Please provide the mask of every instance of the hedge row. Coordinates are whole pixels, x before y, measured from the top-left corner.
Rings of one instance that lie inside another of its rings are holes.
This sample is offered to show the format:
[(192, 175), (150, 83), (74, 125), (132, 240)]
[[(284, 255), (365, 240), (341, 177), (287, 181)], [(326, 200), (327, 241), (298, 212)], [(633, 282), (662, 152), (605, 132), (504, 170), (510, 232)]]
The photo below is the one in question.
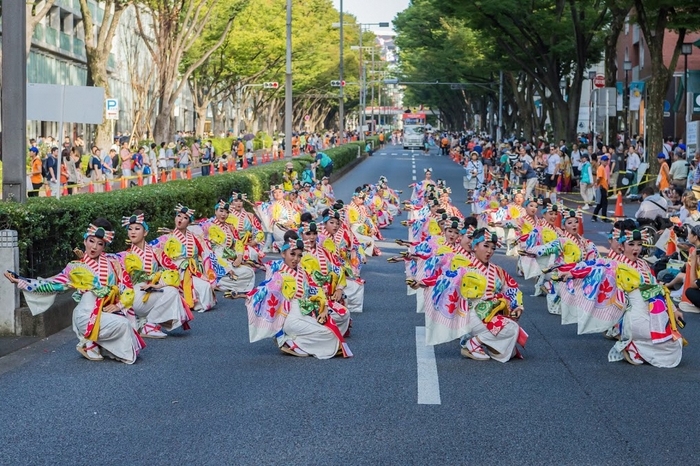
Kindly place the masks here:
[[(156, 237), (158, 228), (171, 228), (173, 224), (173, 208), (180, 203), (194, 209), (198, 218), (213, 216), (213, 205), (221, 198), (228, 199), (232, 191), (245, 192), (252, 201), (266, 200), (269, 185), (281, 183), (281, 177), (286, 161), (277, 161), (240, 171), (187, 180), (183, 180), (110, 192), (68, 196), (57, 200), (53, 198), (31, 198), (24, 204), (6, 202), (0, 203), (0, 228), (17, 230), (19, 234), (20, 262), (20, 271), (28, 276), (46, 276), (60, 271), (64, 264), (73, 258), (72, 249), (82, 245), (82, 236), (88, 224), (98, 217), (103, 217), (112, 222), (116, 232), (115, 240), (110, 247), (110, 251), (122, 251), (126, 246), (126, 231), (119, 226), (122, 218), (139, 209), (144, 211), (151, 230), (150, 239)], [(334, 168), (338, 170), (356, 158), (360, 143), (353, 143), (325, 151), (334, 161)], [(311, 159), (306, 157), (292, 159), (296, 170), (300, 172)]]

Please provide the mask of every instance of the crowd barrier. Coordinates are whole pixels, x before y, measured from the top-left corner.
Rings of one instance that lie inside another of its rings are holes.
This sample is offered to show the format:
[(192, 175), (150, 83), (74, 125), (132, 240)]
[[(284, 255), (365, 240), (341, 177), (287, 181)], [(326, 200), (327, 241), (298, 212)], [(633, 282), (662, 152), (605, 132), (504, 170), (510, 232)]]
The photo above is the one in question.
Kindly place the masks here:
[[(198, 170), (206, 166), (205, 164), (183, 168), (162, 169), (156, 174), (123, 176), (118, 178), (95, 180), (87, 180), (82, 183), (61, 185), (61, 196), (100, 192), (109, 192), (119, 189), (126, 189), (131, 186), (141, 186), (150, 184), (165, 183), (171, 181), (186, 179), (192, 179), (192, 169)], [(251, 165), (255, 166), (284, 159), (284, 152), (280, 150), (276, 153), (269, 151), (258, 154), (254, 154), (250, 161), (244, 156), (240, 167), (238, 167), (238, 159), (234, 157), (229, 157), (225, 163), (209, 163), (210, 169), (209, 176), (245, 169)], [(41, 188), (26, 191), (30, 193), (38, 192), (40, 197), (48, 197), (55, 195), (46, 183)]]

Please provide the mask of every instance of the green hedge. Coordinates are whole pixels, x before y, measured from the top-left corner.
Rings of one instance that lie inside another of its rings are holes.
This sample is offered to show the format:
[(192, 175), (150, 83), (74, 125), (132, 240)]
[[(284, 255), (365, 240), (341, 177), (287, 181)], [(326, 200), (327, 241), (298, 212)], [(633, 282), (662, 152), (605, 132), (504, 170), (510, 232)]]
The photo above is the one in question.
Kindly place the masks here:
[[(138, 209), (145, 211), (151, 233), (149, 239), (155, 238), (159, 227), (171, 228), (173, 224), (173, 210), (176, 204), (180, 203), (194, 209), (198, 218), (213, 216), (213, 205), (221, 198), (228, 199), (232, 191), (245, 192), (252, 201), (266, 200), (269, 185), (281, 183), (283, 169), (287, 159), (235, 172), (188, 180), (172, 181), (165, 184), (150, 185), (105, 193), (84, 194), (63, 197), (59, 200), (52, 198), (31, 198), (24, 204), (5, 202), (0, 203), (0, 228), (17, 230), (19, 234), (20, 262), (22, 273), (29, 276), (46, 275), (58, 272), (73, 256), (72, 249), (82, 245), (82, 236), (88, 224), (98, 217), (105, 217), (115, 226), (116, 237), (109, 250), (120, 251), (126, 248), (126, 231), (120, 227), (121, 218)], [(333, 159), (336, 170), (349, 163), (357, 156), (358, 143), (353, 143), (324, 151)], [(292, 159), (298, 172), (310, 161), (309, 156)]]

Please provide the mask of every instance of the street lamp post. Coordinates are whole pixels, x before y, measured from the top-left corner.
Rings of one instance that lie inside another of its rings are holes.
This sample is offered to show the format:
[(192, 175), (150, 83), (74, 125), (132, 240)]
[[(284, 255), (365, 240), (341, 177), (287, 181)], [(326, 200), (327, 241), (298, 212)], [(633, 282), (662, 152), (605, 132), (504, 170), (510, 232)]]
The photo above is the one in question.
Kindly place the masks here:
[(685, 127), (686, 127), (685, 133), (686, 145), (687, 143), (687, 135), (689, 122), (691, 121), (692, 116), (692, 112), (691, 108), (692, 104), (692, 94), (689, 93), (688, 70), (688, 56), (692, 54), (693, 48), (693, 43), (683, 43), (681, 47), (681, 53), (684, 57), (684, 78), (685, 82), (686, 102)]
[[(343, 0), (340, 0), (340, 24), (339, 28), (340, 34), (340, 52), (339, 75), (339, 79), (342, 83), (344, 79), (344, 38), (343, 15), (344, 17), (343, 8)], [(344, 89), (341, 83), (339, 90), (339, 130), (340, 144), (343, 144), (344, 132)]]
[(625, 140), (627, 139), (629, 130), (629, 105), (630, 101), (629, 96), (629, 72), (632, 68), (632, 62), (626, 59), (623, 63), (623, 68), (625, 72), (625, 85), (623, 98), (625, 103), (624, 108), (625, 112), (624, 117), (624, 130), (623, 135)]
[(597, 72), (594, 70), (590, 70), (588, 73), (588, 78), (590, 82), (589, 105), (589, 126), (588, 130), (589, 136), (589, 141), (592, 141), (594, 138), (593, 132), (594, 126), (594, 120), (595, 116), (593, 110), (593, 98), (594, 80), (596, 76)]
[[(366, 27), (373, 26), (377, 26), (381, 28), (389, 28), (390, 22), (366, 23), (342, 23), (342, 0), (341, 2), (341, 22), (332, 24), (333, 28), (341, 29), (340, 35), (341, 39), (341, 49), (340, 53), (341, 61), (341, 73), (339, 77), (340, 81), (344, 80), (342, 74), (343, 66), (342, 62), (343, 52), (343, 37), (342, 26), (358, 26), (359, 30), (359, 48), (351, 47), (352, 50), (357, 49), (360, 54), (359, 58), (360, 70), (360, 74), (359, 78), (360, 84), (360, 137), (363, 142), (365, 138), (363, 128), (366, 118), (366, 114), (365, 110), (366, 104), (366, 68), (364, 65), (364, 49), (370, 47), (363, 47), (363, 35)], [(344, 103), (341, 98), (340, 107), (342, 112), (344, 112)], [(341, 86), (341, 96), (343, 91)]]
[(286, 7), (286, 59), (285, 82), (285, 157), (292, 157), (292, 127), (293, 109), (292, 102), (293, 98), (292, 89), (292, 0), (287, 0)]

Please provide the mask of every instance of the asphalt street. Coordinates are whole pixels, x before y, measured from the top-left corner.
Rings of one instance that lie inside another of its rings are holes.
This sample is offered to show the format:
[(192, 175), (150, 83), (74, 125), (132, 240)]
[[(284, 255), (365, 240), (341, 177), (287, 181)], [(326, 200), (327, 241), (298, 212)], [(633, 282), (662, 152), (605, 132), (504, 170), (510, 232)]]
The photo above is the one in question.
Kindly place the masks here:
[[(533, 282), (521, 283), (526, 302), (521, 324), (530, 336), (523, 359), (506, 363), (473, 361), (461, 357), (457, 341), (432, 348), (417, 346), (425, 315), (416, 313), (415, 296), (407, 296), (402, 265), (386, 263), (385, 257), (401, 250), (391, 241), (407, 236), (400, 217), (384, 231), (383, 258), (372, 258), (361, 273), (367, 281), (364, 313), (354, 315), (352, 336), (347, 339), (355, 358), (322, 360), (284, 356), (270, 340), (249, 344), (244, 302), (221, 300), (214, 311), (196, 315), (191, 332), (174, 334), (162, 341), (151, 341), (133, 367), (111, 361), (88, 362), (74, 350), (76, 340), (68, 331), (37, 343), (21, 354), (0, 358), (0, 464), (137, 464), (258, 465), (356, 464), (425, 465), (458, 464), (635, 464), (697, 464), (700, 402), (695, 396), (700, 385), (700, 318), (689, 314), (684, 335), (689, 341), (680, 367), (666, 370), (606, 361), (611, 342), (597, 335), (577, 336), (575, 327), (560, 325), (559, 317), (548, 315), (544, 298), (532, 298)], [(356, 186), (387, 176), (390, 187), (404, 190), (429, 167), (452, 187), (454, 204), (465, 208), (461, 168), (448, 158), (388, 147), (360, 164), (334, 185), (335, 194), (347, 201)], [(586, 220), (586, 235), (601, 245), (610, 226)], [(514, 275), (516, 261), (500, 252), (493, 260)]]

